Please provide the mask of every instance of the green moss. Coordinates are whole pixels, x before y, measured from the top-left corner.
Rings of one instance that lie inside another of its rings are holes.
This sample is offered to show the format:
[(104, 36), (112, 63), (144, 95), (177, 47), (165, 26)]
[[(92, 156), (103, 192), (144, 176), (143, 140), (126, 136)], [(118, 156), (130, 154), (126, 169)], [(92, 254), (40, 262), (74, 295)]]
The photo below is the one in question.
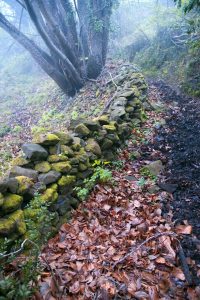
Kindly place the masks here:
[(109, 133), (111, 133), (116, 132), (116, 128), (114, 124), (110, 123), (107, 125), (103, 125), (103, 129), (104, 129)]
[(100, 125), (108, 125), (109, 123), (109, 119), (108, 115), (103, 115), (94, 119), (95, 120), (99, 121)]
[(65, 155), (59, 154), (57, 155), (51, 155), (48, 157), (48, 161), (51, 163), (60, 162), (69, 160), (68, 159)]
[(48, 133), (50, 134), (40, 134), (35, 136), (33, 140), (33, 143), (36, 143), (42, 145), (49, 146), (57, 144), (60, 140), (55, 134)]
[(41, 162), (35, 165), (35, 170), (39, 172), (40, 173), (46, 173), (50, 171), (51, 170), (51, 166), (48, 162), (44, 161), (42, 162)]
[(60, 186), (67, 186), (72, 184), (75, 183), (76, 179), (76, 176), (68, 175), (67, 176), (63, 176), (59, 179), (58, 184)]
[(135, 97), (140, 97), (140, 93), (137, 87), (134, 85), (133, 87), (132, 85), (132, 90), (133, 92)]
[(84, 137), (89, 135), (90, 134), (90, 130), (82, 123), (80, 124), (78, 124), (75, 128), (75, 132), (79, 134), (80, 136)]
[(106, 138), (103, 140), (102, 148), (101, 146), (102, 150), (106, 150), (111, 148), (113, 145), (113, 143), (110, 139)]
[(23, 195), (25, 193), (32, 187), (34, 183), (33, 182), (31, 179), (25, 176), (17, 176), (16, 179), (18, 183), (17, 195), (18, 194)]
[(68, 133), (62, 132), (54, 132), (54, 133), (60, 140), (60, 144), (63, 145), (71, 145), (73, 141), (73, 140), (72, 136)]
[(55, 202), (58, 198), (58, 194), (57, 191), (56, 191), (54, 186), (53, 186), (49, 188), (40, 196), (41, 203), (51, 203)]
[(25, 166), (29, 164), (30, 162), (30, 161), (21, 156), (14, 158), (11, 163), (12, 166)]
[(125, 110), (127, 113), (131, 113), (134, 112), (134, 108), (131, 106), (127, 106), (125, 109)]
[(65, 173), (66, 173), (71, 170), (71, 166), (69, 162), (60, 162), (56, 163), (53, 163), (52, 165), (52, 169), (58, 172)]
[(93, 139), (88, 139), (87, 142), (87, 144), (85, 148), (86, 151), (89, 151), (95, 154), (96, 155), (101, 156), (101, 149), (98, 143)]
[(72, 145), (71, 148), (76, 152), (80, 150), (81, 149), (81, 145), (78, 143), (76, 143)]
[(21, 205), (23, 201), (23, 197), (20, 196), (15, 194), (6, 194), (4, 197), (4, 202), (2, 206), (2, 209), (3, 213), (7, 214), (8, 213), (12, 212), (18, 209)]
[(0, 208), (2, 206), (4, 201), (4, 197), (2, 193), (0, 193)]
[(11, 234), (16, 233), (19, 235), (23, 235), (26, 231), (26, 227), (24, 219), (24, 215), (22, 210), (18, 210), (10, 214), (5, 218), (0, 219), (0, 236), (5, 236), (9, 237)]
[(73, 157), (74, 153), (74, 152), (71, 148), (71, 147), (65, 145), (61, 145), (61, 153), (68, 156), (69, 157)]
[(29, 220), (30, 219), (36, 221), (37, 221), (37, 218), (39, 213), (39, 209), (27, 208), (25, 209), (24, 210), (24, 215), (25, 219)]
[(21, 235), (25, 234), (26, 230), (26, 226), (24, 218), (24, 214), (22, 210), (17, 210), (17, 211), (10, 215), (9, 218), (14, 220), (15, 222), (16, 230), (19, 235)]
[(14, 232), (15, 230), (15, 221), (13, 219), (5, 218), (1, 218), (0, 221), (0, 236), (8, 236)]
[(85, 164), (81, 163), (79, 165), (79, 170), (82, 171), (86, 171), (88, 168), (89, 167)]

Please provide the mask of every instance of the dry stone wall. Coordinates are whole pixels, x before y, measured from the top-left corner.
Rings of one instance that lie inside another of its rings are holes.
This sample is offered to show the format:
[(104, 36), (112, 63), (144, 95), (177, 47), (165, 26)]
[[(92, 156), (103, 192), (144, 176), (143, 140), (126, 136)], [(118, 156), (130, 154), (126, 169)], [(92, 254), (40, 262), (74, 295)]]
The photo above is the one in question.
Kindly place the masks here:
[(27, 237), (26, 220), (30, 219), (34, 219), (34, 212), (28, 206), (36, 194), (40, 194), (41, 205), (47, 203), (50, 210), (55, 212), (57, 217), (52, 222), (54, 227), (58, 228), (66, 219), (71, 209), (78, 206), (79, 202), (73, 187), (82, 186), (83, 180), (93, 173), (93, 163), (95, 159), (110, 160), (114, 157), (115, 152), (130, 134), (133, 127), (138, 126), (145, 120), (144, 106), (146, 105), (147, 86), (142, 75), (136, 71), (129, 68), (123, 75), (118, 78), (116, 82), (119, 87), (109, 106), (103, 114), (97, 118), (90, 120), (80, 120), (71, 125), (69, 132), (53, 132), (39, 135), (35, 137), (31, 143), (27, 143), (22, 146), (23, 155), (14, 159), (8, 176), (0, 182), (0, 240), (6, 237), (10, 239), (15, 239)]

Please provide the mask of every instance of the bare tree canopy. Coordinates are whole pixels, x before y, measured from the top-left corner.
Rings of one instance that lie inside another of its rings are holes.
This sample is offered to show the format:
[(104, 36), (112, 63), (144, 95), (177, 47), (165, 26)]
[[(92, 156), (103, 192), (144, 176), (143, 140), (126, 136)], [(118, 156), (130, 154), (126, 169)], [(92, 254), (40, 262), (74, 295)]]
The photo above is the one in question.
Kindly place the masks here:
[(58, 85), (63, 91), (71, 95), (75, 94), (83, 85), (88, 78), (96, 78), (100, 73), (105, 63), (108, 45), (109, 30), (112, 7), (116, 1), (112, 0), (34, 0), (34, 1), (28, 0), (3, 0), (16, 15), (21, 15), (21, 19), (24, 10), (29, 19), (30, 18), (43, 42), (44, 46), (38, 45), (37, 42), (31, 39), (16, 26), (13, 21), (2, 12), (0, 12), (0, 27), (7, 32), (25, 48), (30, 52), (33, 57), (42, 68)]

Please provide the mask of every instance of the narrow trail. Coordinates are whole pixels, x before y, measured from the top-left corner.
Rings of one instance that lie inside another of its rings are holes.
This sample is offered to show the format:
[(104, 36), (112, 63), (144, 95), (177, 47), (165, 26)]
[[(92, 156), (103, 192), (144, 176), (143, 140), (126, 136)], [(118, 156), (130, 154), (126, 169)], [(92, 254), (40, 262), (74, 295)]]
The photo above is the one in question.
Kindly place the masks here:
[[(196, 262), (196, 264), (200, 264), (200, 153), (199, 149), (200, 145), (200, 110), (199, 101), (179, 94), (163, 82), (151, 82), (151, 89), (156, 90), (159, 100), (170, 106), (169, 110), (166, 117), (166, 126), (162, 127), (157, 130), (157, 136), (153, 143), (152, 148), (159, 150), (165, 157), (167, 163), (164, 175), (165, 176), (164, 181), (168, 184), (172, 184), (175, 186), (175, 190), (173, 194), (173, 199), (171, 202), (174, 224), (180, 224), (189, 223), (192, 227), (192, 235), (185, 235), (182, 241), (183, 248), (187, 257)], [(196, 277), (194, 272), (194, 278), (199, 285), (200, 280)], [(169, 210), (169, 206), (166, 206), (166, 211)], [(153, 150), (149, 148), (150, 152)]]

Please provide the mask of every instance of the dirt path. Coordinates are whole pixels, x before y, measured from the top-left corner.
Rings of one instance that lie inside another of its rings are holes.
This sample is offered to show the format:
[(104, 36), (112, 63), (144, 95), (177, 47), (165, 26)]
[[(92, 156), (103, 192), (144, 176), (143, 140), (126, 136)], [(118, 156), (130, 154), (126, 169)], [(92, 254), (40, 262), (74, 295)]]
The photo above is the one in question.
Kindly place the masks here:
[[(182, 243), (186, 256), (193, 260), (198, 264), (200, 264), (200, 153), (199, 149), (200, 145), (200, 110), (199, 101), (178, 94), (167, 85), (160, 81), (160, 82), (151, 82), (151, 90), (157, 91), (157, 94), (161, 101), (171, 106), (168, 112), (165, 126), (157, 130), (157, 136), (152, 147), (153, 148), (160, 151), (166, 158), (167, 165), (166, 163), (165, 181), (168, 183), (178, 185), (173, 195), (172, 205), (173, 217), (175, 224), (183, 224), (189, 223), (192, 227), (192, 235), (186, 235), (183, 239)], [(199, 280), (194, 272), (194, 278), (198, 284)], [(169, 206), (166, 206), (166, 210), (169, 210)]]

